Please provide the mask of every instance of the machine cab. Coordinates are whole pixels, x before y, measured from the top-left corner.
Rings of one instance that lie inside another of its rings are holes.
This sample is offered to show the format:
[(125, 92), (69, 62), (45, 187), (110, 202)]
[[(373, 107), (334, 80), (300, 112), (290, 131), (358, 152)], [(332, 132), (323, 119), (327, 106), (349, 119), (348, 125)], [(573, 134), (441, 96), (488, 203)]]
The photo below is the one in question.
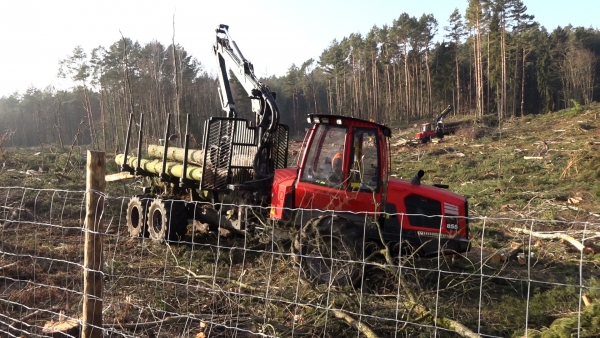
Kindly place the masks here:
[(348, 117), (329, 115), (309, 115), (308, 121), (314, 125), (308, 132), (297, 166), (298, 174), (294, 191), (294, 207), (303, 209), (345, 211), (362, 214), (369, 214), (382, 211), (389, 168), (388, 148), (391, 132), (388, 127), (367, 121)]
[(424, 132), (432, 131), (432, 127), (431, 123), (425, 123), (421, 125), (421, 130), (419, 131)]

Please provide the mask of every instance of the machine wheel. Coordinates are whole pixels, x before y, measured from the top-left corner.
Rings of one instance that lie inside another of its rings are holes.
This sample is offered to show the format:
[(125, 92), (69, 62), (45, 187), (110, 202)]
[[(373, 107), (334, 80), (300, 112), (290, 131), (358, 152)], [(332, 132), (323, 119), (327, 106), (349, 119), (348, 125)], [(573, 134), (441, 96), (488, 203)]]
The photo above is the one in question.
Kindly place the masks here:
[(126, 219), (127, 226), (130, 237), (135, 237), (142, 236), (147, 237), (148, 235), (146, 216), (149, 200), (145, 198), (133, 197), (128, 203)]
[(345, 218), (337, 216), (322, 216), (309, 221), (294, 238), (292, 246), (295, 261), (299, 264), (305, 278), (318, 284), (343, 285), (355, 285), (360, 279), (362, 270), (361, 261), (363, 245), (363, 230)]
[(161, 241), (166, 240), (178, 240), (187, 232), (187, 211), (184, 202), (158, 199), (154, 199), (149, 206), (147, 215), (148, 223), (148, 230), (150, 238)]

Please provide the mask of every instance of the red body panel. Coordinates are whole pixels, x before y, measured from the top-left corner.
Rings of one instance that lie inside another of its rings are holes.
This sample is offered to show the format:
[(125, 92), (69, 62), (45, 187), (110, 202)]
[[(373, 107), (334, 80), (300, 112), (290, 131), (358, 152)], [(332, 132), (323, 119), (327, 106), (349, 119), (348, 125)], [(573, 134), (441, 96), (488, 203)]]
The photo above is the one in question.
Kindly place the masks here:
[(293, 208), (293, 205), (286, 205), (286, 199), (288, 202), (292, 198), (293, 188), (293, 184), (296, 178), (298, 170), (294, 168), (288, 168), (284, 169), (280, 169), (276, 170), (272, 187), (271, 203), (270, 218), (275, 219), (284, 219), (284, 208)]
[(436, 136), (436, 131), (428, 131), (426, 132), (419, 132), (415, 134), (415, 138), (418, 139), (422, 140), (423, 139), (427, 139), (427, 138)]
[(298, 182), (295, 191), (295, 207), (305, 209), (327, 210), (340, 211), (350, 211), (354, 213), (362, 213), (371, 214), (381, 211), (381, 204), (377, 201), (381, 201), (381, 190), (377, 193), (362, 191), (341, 190), (328, 187), (323, 187), (313, 184), (305, 182)]
[(413, 194), (434, 200), (439, 201), (441, 205), (441, 216), (445, 216), (441, 222), (441, 230), (421, 227), (416, 224), (411, 224), (410, 219), (405, 219), (402, 225), (402, 230), (409, 230), (431, 232), (446, 234), (452, 236), (458, 235), (463, 238), (468, 238), (467, 221), (463, 216), (467, 215), (466, 199), (462, 196), (440, 188), (424, 185), (414, 185), (407, 181), (394, 178), (390, 178), (388, 184), (387, 199), (387, 203), (396, 205), (396, 209), (397, 213), (410, 213), (406, 206), (405, 199), (409, 195)]

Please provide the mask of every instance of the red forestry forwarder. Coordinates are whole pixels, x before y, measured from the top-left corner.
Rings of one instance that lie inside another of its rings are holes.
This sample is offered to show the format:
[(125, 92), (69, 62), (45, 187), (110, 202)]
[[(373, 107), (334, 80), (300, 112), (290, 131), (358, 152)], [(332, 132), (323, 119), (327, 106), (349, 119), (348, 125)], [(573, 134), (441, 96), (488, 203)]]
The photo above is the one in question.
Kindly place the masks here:
[(430, 141), (433, 137), (442, 138), (446, 135), (452, 134), (459, 128), (459, 123), (444, 124), (443, 120), (446, 116), (446, 115), (452, 111), (452, 106), (448, 105), (446, 109), (442, 111), (434, 123), (425, 123), (421, 125), (421, 130), (415, 134), (415, 138), (420, 141), (424, 143)]
[[(279, 111), (273, 93), (255, 77), (252, 64), (246, 60), (230, 36), (226, 25), (219, 25), (214, 50), (219, 67), (219, 91), (226, 117), (211, 117), (205, 124), (202, 168), (189, 165), (189, 153), (198, 151), (189, 149), (189, 135), (186, 129), (183, 164), (169, 162), (169, 122), (165, 134), (161, 172), (156, 172), (157, 165), (141, 160), (141, 127), (137, 155), (127, 157), (131, 120), (124, 154), (116, 156), (121, 169), (132, 174), (158, 178), (162, 183), (162, 193), (155, 187), (144, 188), (144, 193), (131, 199), (128, 207), (127, 222), (131, 236), (146, 235), (156, 240), (176, 240), (185, 235), (189, 218), (206, 223), (216, 229), (220, 227), (249, 232), (263, 230), (264, 222), (293, 239), (292, 250), (307, 277), (324, 283), (333, 278), (355, 278), (359, 269), (344, 267), (336, 268), (332, 255), (359, 262), (364, 252), (364, 242), (385, 243), (396, 250), (417, 248), (424, 256), (468, 251), (470, 247), (468, 224), (468, 204), (466, 199), (441, 187), (421, 184), (422, 169), (410, 182), (390, 177), (390, 127), (352, 117), (316, 114), (308, 115), (307, 120), (313, 126), (307, 131), (296, 165), (287, 167), (288, 141), (288, 127), (279, 123)], [(238, 117), (229, 83), (228, 72), (234, 73), (251, 98), (255, 122)], [(177, 178), (175, 166), (180, 166), (181, 175)], [(201, 176), (194, 174), (199, 168), (202, 172)]]

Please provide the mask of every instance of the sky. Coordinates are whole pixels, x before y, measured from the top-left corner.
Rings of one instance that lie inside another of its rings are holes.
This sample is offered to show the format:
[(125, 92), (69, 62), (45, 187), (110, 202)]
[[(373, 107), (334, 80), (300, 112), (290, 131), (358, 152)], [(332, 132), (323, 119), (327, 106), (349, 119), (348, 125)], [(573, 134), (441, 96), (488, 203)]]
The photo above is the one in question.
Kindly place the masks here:
[[(317, 60), (334, 39), (340, 40), (352, 33), (366, 34), (375, 26), (391, 25), (403, 12), (419, 17), (424, 13), (433, 14), (438, 21), (440, 34), (446, 33), (442, 30), (455, 7), (463, 14), (467, 6), (467, 0), (252, 0), (146, 0), (142, 1), (126, 0), (0, 0), (0, 97), (25, 92), (30, 85), (41, 90), (51, 85), (58, 89), (68, 89), (73, 85), (65, 80), (58, 79), (59, 60), (66, 59), (78, 44), (89, 54), (93, 48), (100, 46), (107, 47), (121, 39), (121, 34), (143, 45), (155, 40), (168, 46), (173, 39), (205, 66), (210, 73), (215, 74), (215, 59), (211, 49), (218, 24), (228, 24), (231, 36), (247, 59), (254, 64), (255, 73), (259, 76), (284, 76), (292, 64), (299, 66), (310, 58)], [(523, 0), (530, 14), (534, 14), (537, 21), (551, 32), (555, 27), (568, 25), (599, 28), (600, 0)]]

